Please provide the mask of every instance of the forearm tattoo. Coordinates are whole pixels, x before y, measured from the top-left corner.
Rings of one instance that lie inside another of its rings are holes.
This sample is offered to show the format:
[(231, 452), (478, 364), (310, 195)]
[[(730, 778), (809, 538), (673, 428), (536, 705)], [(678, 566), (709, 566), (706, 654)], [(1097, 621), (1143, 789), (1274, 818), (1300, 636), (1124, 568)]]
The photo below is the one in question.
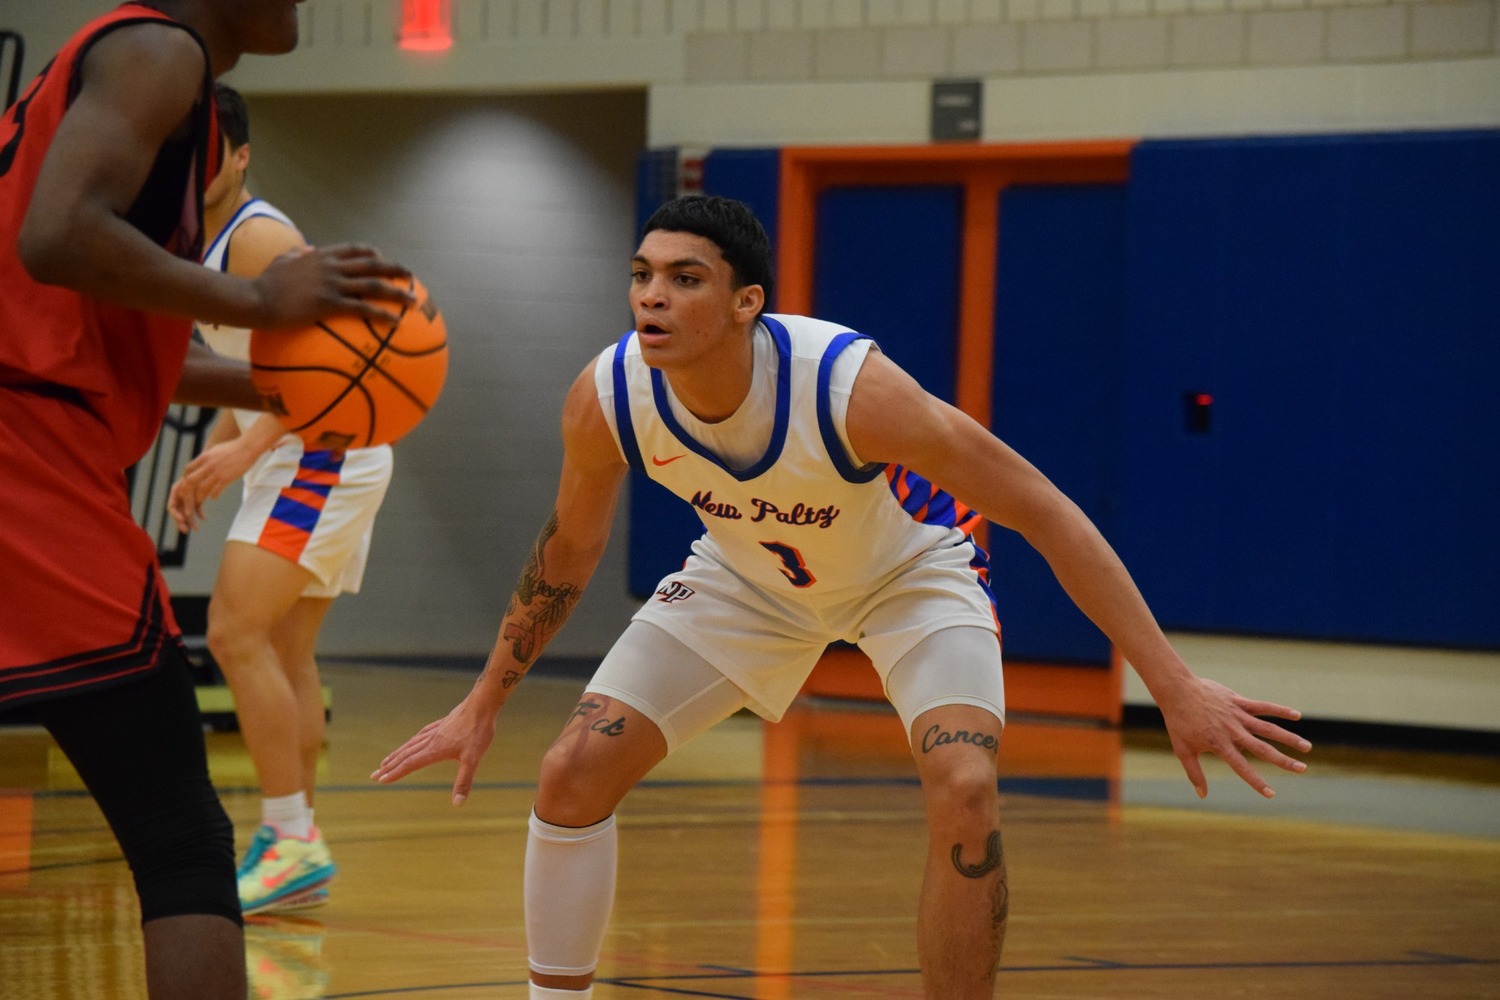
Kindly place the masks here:
[[(558, 531), (558, 518), (555, 509), (539, 536), (506, 610), (502, 638), (511, 643), (513, 656), (524, 668), (529, 667), (535, 658), (567, 620), (582, 593), (582, 587), (563, 581), (550, 581), (545, 578), (544, 550), (548, 540)], [(511, 670), (502, 683), (507, 687), (514, 685), (521, 675)]]

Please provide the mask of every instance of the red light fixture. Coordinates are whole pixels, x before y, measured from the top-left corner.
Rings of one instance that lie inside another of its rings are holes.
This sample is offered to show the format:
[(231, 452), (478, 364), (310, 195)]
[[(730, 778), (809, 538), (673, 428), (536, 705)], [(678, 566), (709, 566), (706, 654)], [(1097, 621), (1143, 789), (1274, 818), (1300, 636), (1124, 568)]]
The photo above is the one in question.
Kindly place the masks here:
[(401, 15), (398, 42), (400, 48), (409, 51), (446, 51), (453, 46), (452, 27), (452, 0), (401, 0)]

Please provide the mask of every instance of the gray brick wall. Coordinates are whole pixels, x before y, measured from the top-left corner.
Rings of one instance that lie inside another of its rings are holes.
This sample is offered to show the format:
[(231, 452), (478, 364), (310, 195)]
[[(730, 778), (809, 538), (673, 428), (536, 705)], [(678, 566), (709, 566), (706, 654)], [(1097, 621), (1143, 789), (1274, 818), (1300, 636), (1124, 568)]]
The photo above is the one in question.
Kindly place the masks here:
[[(805, 80), (804, 48), (812, 51), (812, 79), (922, 79), (946, 75), (1015, 76), (1225, 68), (1311, 66), (1486, 57), (1500, 53), (1500, 21), (1495, 0), (1006, 0), (867, 0), (863, 3), (828, 0), (773, 0), (770, 7), (751, 5), (751, 15), (706, 15), (685, 40), (690, 55), (685, 83), (721, 83), (735, 79), (735, 58), (723, 66), (706, 53), (724, 51), (720, 35), (761, 32), (742, 25), (769, 20), (811, 34), (810, 42), (797, 35), (792, 54), (763, 48), (740, 71), (744, 80)], [(769, 31), (767, 39), (793, 37)]]

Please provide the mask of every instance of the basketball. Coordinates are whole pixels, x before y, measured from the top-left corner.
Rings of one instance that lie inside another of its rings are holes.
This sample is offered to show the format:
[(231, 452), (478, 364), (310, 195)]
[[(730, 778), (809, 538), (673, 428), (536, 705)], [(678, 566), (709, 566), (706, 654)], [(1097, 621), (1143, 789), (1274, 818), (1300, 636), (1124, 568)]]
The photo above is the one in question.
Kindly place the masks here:
[(353, 315), (336, 315), (300, 330), (252, 331), (250, 346), (251, 375), (256, 389), (272, 413), (311, 450), (341, 451), (395, 442), (413, 429), (436, 403), (445, 381), (449, 361), (445, 321), (424, 286), (413, 276), (406, 287), (416, 299), (416, 305), (404, 306), (396, 323), (380, 322)]

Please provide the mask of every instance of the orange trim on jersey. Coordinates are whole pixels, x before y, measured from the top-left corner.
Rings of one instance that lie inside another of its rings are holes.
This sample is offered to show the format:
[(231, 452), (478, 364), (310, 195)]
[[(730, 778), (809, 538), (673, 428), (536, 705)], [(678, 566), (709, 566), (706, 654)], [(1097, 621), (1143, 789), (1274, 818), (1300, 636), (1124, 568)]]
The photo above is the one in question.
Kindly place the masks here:
[(960, 502), (955, 497), (954, 501), (955, 511), (955, 525), (967, 536), (972, 536), (976, 526), (980, 520), (976, 515), (974, 509)]

